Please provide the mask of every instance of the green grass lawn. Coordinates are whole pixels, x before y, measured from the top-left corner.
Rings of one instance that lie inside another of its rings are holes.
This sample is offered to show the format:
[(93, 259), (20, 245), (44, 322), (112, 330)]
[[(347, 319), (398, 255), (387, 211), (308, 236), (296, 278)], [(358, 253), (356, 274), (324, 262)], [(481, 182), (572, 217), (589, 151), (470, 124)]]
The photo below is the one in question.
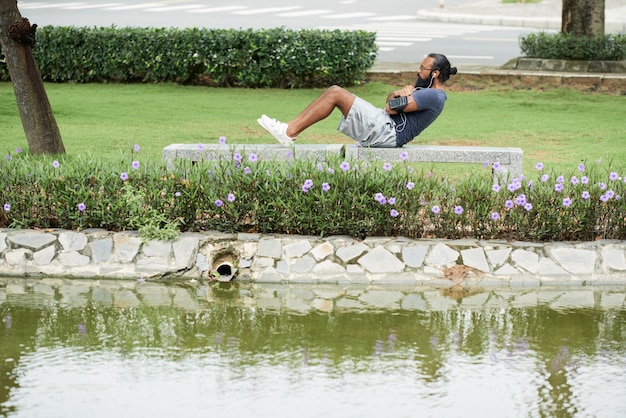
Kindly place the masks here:
[[(113, 157), (129, 151), (136, 142), (141, 146), (143, 158), (161, 159), (161, 149), (172, 143), (217, 143), (219, 136), (225, 136), (230, 144), (247, 143), (271, 143), (275, 141), (255, 122), (262, 112), (287, 122), (320, 94), (319, 88), (298, 90), (214, 88), (168, 84), (149, 85), (137, 84), (70, 84), (46, 84), (46, 89), (68, 154), (83, 154)], [(514, 146), (523, 148), (525, 155), (525, 169), (531, 169), (538, 160), (557, 168), (570, 168), (580, 161), (612, 161), (622, 167), (626, 161), (626, 124), (624, 120), (626, 101), (620, 96), (582, 93), (565, 89), (543, 91), (496, 89), (471, 92), (450, 91), (444, 112), (437, 121), (412, 143), (452, 145)], [(4, 153), (14, 152), (16, 147), (27, 148), (11, 84), (0, 82), (0, 142)], [(335, 111), (329, 118), (305, 131), (298, 140), (304, 143), (353, 143), (350, 139), (338, 133), (339, 112)], [(362, 98), (382, 107), (387, 93), (396, 87), (378, 83), (373, 83), (349, 89)]]

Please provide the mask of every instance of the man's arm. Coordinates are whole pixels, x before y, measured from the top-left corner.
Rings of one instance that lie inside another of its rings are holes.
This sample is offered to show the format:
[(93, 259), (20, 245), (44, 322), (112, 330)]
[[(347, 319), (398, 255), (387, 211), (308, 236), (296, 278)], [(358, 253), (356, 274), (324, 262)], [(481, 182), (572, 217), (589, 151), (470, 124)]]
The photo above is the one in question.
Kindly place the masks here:
[(390, 114), (397, 114), (398, 112), (390, 109), (389, 102), (391, 99), (403, 96), (406, 96), (408, 100), (407, 106), (403, 109), (402, 113), (413, 112), (418, 110), (415, 101), (413, 100), (412, 93), (414, 91), (415, 87), (411, 85), (408, 85), (400, 90), (394, 91), (389, 94), (386, 101), (385, 111)]

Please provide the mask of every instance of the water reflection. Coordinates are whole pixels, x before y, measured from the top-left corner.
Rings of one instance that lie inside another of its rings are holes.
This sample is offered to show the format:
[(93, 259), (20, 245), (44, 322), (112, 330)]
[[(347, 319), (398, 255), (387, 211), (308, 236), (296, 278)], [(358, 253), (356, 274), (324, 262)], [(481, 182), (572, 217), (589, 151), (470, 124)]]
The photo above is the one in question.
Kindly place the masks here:
[(572, 289), (455, 289), (328, 286), (284, 286), (241, 284), (211, 287), (122, 282), (6, 279), (0, 285), (0, 416), (170, 416), (175, 414), (193, 416), (322, 416), (477, 416), (489, 411), (499, 417), (538, 416), (626, 416), (626, 329), (625, 290), (612, 288)]

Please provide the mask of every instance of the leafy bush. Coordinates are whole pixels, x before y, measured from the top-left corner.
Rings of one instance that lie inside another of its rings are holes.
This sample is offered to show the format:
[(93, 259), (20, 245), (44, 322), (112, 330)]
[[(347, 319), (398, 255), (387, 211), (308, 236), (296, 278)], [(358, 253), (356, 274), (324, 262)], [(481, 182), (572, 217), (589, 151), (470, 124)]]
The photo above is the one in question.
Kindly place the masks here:
[(626, 35), (622, 34), (608, 34), (603, 36), (593, 37), (579, 37), (564, 33), (556, 33), (550, 34), (543, 32), (532, 33), (521, 38), (520, 43), (520, 48), (522, 53), (525, 57), (532, 58), (576, 60), (590, 61), (595, 60), (617, 61), (626, 59)]
[(494, 183), (492, 170), (498, 170), (499, 163), (486, 164), (486, 168), (454, 182), (416, 169), (405, 160), (377, 163), (334, 160), (322, 163), (298, 160), (285, 163), (258, 161), (255, 154), (243, 155), (233, 151), (231, 159), (193, 163), (182, 161), (169, 173), (161, 162), (140, 162), (139, 155), (133, 154), (115, 161), (70, 157), (53, 161), (48, 157), (35, 157), (21, 153), (9, 156), (0, 162), (3, 175), (0, 179), (0, 227), (81, 229), (91, 227), (113, 230), (137, 229), (148, 237), (170, 238), (178, 231), (218, 230), (228, 232), (282, 233), (323, 236), (345, 234), (361, 237), (382, 235), (411, 237), (501, 239), (535, 241), (569, 240), (584, 241), (600, 238), (626, 239), (626, 183), (615, 167), (593, 164), (568, 173), (551, 172), (538, 165), (536, 175)]
[[(257, 30), (149, 28), (116, 28), (58, 27), (46, 26), (38, 30), (34, 53), (45, 81), (60, 82), (158, 82), (205, 83), (218, 86), (259, 87), (278, 87), (287, 88), (325, 86), (333, 84), (350, 85), (360, 80), (375, 61), (377, 48), (374, 33), (361, 31), (291, 30), (282, 28)], [(9, 79), (5, 68), (0, 68), (0, 78)]]

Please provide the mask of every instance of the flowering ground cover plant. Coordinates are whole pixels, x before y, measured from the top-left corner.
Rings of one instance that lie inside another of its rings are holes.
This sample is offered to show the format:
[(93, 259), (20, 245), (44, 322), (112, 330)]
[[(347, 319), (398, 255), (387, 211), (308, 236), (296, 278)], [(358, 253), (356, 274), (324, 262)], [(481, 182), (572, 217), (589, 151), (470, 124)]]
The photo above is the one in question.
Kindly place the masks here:
[(557, 172), (539, 162), (531, 172), (515, 179), (502, 173), (498, 161), (491, 161), (459, 178), (450, 179), (431, 170), (414, 167), (403, 153), (398, 161), (372, 162), (333, 159), (323, 162), (296, 159), (283, 163), (260, 160), (254, 153), (245, 155), (233, 150), (229, 158), (192, 164), (183, 160), (169, 172), (162, 162), (142, 158), (138, 144), (130, 153), (116, 160), (87, 157), (33, 157), (17, 150), (6, 155), (0, 162), (1, 177), (0, 182), (0, 226), (16, 228), (62, 228), (66, 229), (103, 228), (110, 230), (139, 230), (144, 238), (169, 239), (184, 231), (218, 230), (224, 232), (282, 233), (324, 236), (342, 234), (356, 236), (404, 236), (414, 238), (467, 238), (542, 241), (626, 239), (626, 172), (612, 163), (599, 161), (572, 165), (571, 172)]

